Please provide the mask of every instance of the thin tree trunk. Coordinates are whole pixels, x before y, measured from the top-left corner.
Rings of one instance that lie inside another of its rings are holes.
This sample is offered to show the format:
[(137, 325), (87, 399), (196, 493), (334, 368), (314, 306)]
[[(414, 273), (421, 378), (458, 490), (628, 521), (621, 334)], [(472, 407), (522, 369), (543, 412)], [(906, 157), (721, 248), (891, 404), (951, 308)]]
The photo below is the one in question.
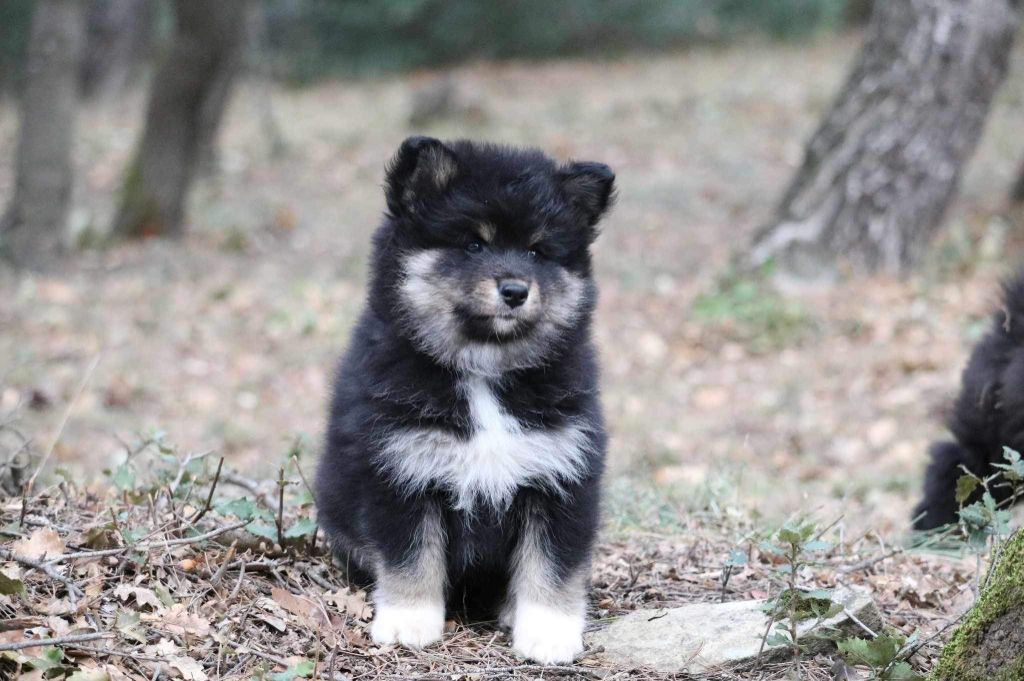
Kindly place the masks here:
[(958, 187), (961, 171), (977, 145), (993, 97), (1005, 76), (1014, 34), (1019, 22), (1016, 0), (902, 0), (875, 3), (866, 42), (842, 91), (807, 146), (804, 161), (785, 194), (772, 222), (762, 229), (755, 240), (752, 256), (755, 265), (774, 260), (783, 272), (802, 278), (831, 277), (844, 260), (856, 270), (903, 272), (921, 259)]
[(217, 138), (236, 78), (242, 69), (245, 59), (247, 45), (254, 30), (252, 12), (243, 20), (242, 34), (233, 41), (230, 50), (223, 56), (223, 61), (209, 86), (209, 91), (199, 112), (198, 137), (197, 145), (200, 150), (199, 171), (209, 174), (214, 172), (218, 164), (218, 155)]
[(90, 97), (119, 92), (127, 86), (137, 68), (147, 58), (152, 42), (156, 6), (154, 0), (90, 0), (87, 23), (87, 37), (81, 69), (81, 81), (83, 96)]
[(151, 85), (144, 132), (135, 156), (125, 175), (120, 207), (112, 230), (120, 236), (181, 235), (183, 231), (184, 206), (199, 163), (204, 153), (202, 146), (212, 143), (220, 117), (238, 65), (237, 54), (246, 34), (246, 0), (219, 0), (215, 2), (199, 2), (195, 0), (174, 0), (176, 28), (173, 44)]
[(34, 266), (43, 264), (62, 248), (73, 184), (72, 151), (78, 82), (78, 70), (84, 35), (84, 9), (80, 0), (38, 0), (32, 22), (26, 62), (26, 77), (21, 109), (21, 125), (16, 164), (16, 182), (13, 196), (0, 225), (0, 247), (15, 264)]
[(1022, 161), (1019, 166), (1015, 180), (1010, 190), (1010, 200), (1014, 203), (1024, 203), (1024, 161)]

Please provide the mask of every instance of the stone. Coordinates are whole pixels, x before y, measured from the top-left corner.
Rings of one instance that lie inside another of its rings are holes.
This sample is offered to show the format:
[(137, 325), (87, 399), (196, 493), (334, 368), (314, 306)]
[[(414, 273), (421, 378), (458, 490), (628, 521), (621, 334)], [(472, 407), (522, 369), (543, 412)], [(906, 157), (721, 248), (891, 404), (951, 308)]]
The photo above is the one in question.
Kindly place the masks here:
[[(647, 669), (662, 673), (705, 673), (729, 666), (740, 666), (752, 662), (757, 658), (769, 619), (763, 610), (763, 599), (722, 603), (699, 603), (673, 608), (639, 610), (621, 618), (606, 627), (586, 635), (588, 648), (602, 650), (594, 654), (610, 666), (623, 669)], [(878, 632), (882, 624), (881, 616), (870, 597), (857, 592), (837, 590), (832, 599), (844, 605), (845, 610), (818, 625), (819, 629), (828, 627), (840, 630), (840, 636), (867, 635), (861, 625)], [(788, 654), (784, 648), (766, 646), (761, 657), (765, 662)], [(816, 652), (831, 646), (830, 642), (820, 639), (808, 639), (810, 650)], [(809, 634), (816, 621), (808, 620), (800, 625), (801, 637)]]

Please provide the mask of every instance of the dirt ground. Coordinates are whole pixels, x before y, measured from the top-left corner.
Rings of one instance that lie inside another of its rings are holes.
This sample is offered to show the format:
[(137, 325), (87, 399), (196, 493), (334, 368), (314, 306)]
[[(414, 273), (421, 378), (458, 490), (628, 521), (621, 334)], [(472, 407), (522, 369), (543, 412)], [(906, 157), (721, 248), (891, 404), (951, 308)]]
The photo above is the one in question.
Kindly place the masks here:
[[(451, 71), (465, 110), (414, 131), (538, 145), (558, 156), (607, 161), (618, 173), (621, 199), (596, 248), (601, 296), (596, 325), (610, 428), (609, 528), (673, 532), (709, 517), (731, 532), (730, 517), (774, 522), (797, 510), (842, 517), (842, 527), (899, 540), (917, 493), (927, 442), (942, 435), (941, 413), (957, 389), (959, 371), (995, 302), (995, 282), (1015, 261), (1012, 245), (1020, 224), (1004, 203), (1020, 154), (1019, 113), (1024, 93), (1024, 54), (1019, 54), (949, 219), (947, 235), (920, 273), (905, 280), (857, 280), (779, 298), (755, 284), (720, 285), (732, 249), (740, 248), (768, 215), (801, 157), (802, 146), (835, 91), (858, 44), (856, 35), (788, 46), (750, 45), (620, 61), (467, 65)], [(439, 75), (419, 73), (401, 77), (325, 83), (300, 90), (248, 81), (237, 94), (227, 120), (217, 174), (202, 181), (192, 204), (190, 234), (181, 244), (158, 240), (80, 252), (45, 274), (0, 274), (0, 411), (17, 414), (19, 428), (44, 450), (56, 439), (54, 460), (81, 480), (95, 479), (124, 456), (120, 442), (155, 428), (185, 451), (216, 450), (252, 478), (272, 473), (298, 435), (314, 453), (322, 432), (330, 371), (362, 302), (368, 237), (383, 207), (380, 187), (384, 162), (407, 133), (411, 93)], [(82, 239), (108, 225), (120, 172), (136, 138), (142, 106), (141, 89), (115, 101), (89, 103), (80, 115), (74, 226)], [(13, 158), (17, 107), (0, 101), (0, 159)], [(12, 193), (11, 162), (0, 166), (0, 202)]]

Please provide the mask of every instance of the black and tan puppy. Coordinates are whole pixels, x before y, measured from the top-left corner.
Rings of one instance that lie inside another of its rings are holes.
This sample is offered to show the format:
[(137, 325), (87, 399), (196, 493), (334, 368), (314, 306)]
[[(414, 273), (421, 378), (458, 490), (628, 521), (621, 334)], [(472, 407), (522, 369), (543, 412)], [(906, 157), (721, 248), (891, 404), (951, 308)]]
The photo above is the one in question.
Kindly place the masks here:
[[(926, 473), (923, 499), (914, 511), (914, 528), (926, 530), (957, 522), (956, 486), (965, 469), (982, 478), (999, 471), (992, 464), (1005, 464), (1004, 446), (1024, 452), (1024, 270), (1004, 283), (1002, 305), (993, 317), (990, 330), (977, 344), (963, 373), (961, 391), (948, 418), (948, 426), (955, 440), (935, 442), (930, 449), (931, 461)], [(996, 486), (992, 491), (997, 502), (1005, 501), (1011, 493), (1003, 486)]]
[(589, 324), (596, 297), (589, 248), (597, 234), (596, 225), (613, 201), (614, 174), (600, 163), (556, 163), (537, 150), (417, 137), (406, 140), (386, 170), (387, 215), (374, 237), (368, 301), (337, 373), (326, 446), (317, 477), (318, 515), (338, 558), (354, 578), (373, 582), (376, 611), (370, 634), (377, 643), (421, 647), (441, 639), (447, 609), (492, 616), (511, 629), (514, 650), (540, 663), (566, 663), (581, 651), (590, 555), (598, 520), (599, 483), (603, 466), (605, 438)]

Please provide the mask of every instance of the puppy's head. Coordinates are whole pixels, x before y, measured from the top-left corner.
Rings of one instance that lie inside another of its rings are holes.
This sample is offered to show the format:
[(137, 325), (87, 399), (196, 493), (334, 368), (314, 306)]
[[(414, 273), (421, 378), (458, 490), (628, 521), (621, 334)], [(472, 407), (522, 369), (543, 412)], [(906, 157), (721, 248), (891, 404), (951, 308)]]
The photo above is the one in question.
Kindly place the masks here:
[(597, 234), (596, 225), (614, 200), (614, 173), (604, 164), (576, 162), (559, 165), (538, 151), (462, 142), (444, 143), (431, 137), (407, 138), (387, 169), (386, 194), (389, 219), (378, 239), (378, 267), (393, 274), (391, 301), (403, 328), (420, 348), (443, 362), (463, 371), (495, 375), (507, 370), (539, 366), (589, 318), (595, 297), (589, 248)]

